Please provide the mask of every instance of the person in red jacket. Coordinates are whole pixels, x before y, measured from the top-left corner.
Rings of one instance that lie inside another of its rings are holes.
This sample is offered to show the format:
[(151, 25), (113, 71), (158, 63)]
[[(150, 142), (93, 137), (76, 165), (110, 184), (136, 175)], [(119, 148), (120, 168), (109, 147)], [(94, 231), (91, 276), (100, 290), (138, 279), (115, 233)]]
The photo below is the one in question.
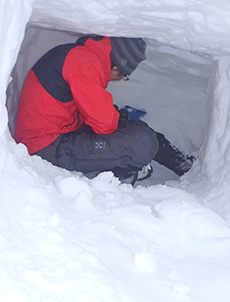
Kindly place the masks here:
[[(17, 116), (15, 135), (16, 142), (25, 144), (30, 155), (38, 155), (55, 165), (71, 171), (75, 170), (86, 173), (112, 170), (117, 177), (125, 177), (133, 173), (137, 173), (153, 159), (164, 165), (179, 175), (185, 174), (192, 166), (193, 158), (186, 156), (168, 142), (162, 134), (157, 133), (141, 120), (129, 120), (127, 114), (121, 116), (119, 110), (114, 106), (112, 96), (106, 89), (109, 81), (118, 81), (127, 77), (133, 72), (141, 61), (145, 60), (146, 42), (140, 38), (106, 37), (94, 35), (82, 36), (76, 43), (60, 45), (52, 49), (42, 57), (38, 61), (32, 68), (26, 78), (21, 95)], [(148, 175), (151, 170), (148, 165)]]

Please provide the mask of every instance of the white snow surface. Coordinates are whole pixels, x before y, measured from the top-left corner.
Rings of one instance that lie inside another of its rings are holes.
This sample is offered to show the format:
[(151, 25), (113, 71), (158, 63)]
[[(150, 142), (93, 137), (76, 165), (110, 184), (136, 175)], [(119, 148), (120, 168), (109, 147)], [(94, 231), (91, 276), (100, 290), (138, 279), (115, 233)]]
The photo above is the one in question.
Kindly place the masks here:
[[(0, 79), (0, 243), (0, 301), (7, 302), (167, 302), (205, 302), (230, 302), (230, 188), (230, 124), (230, 42), (229, 37), (230, 3), (226, 0), (157, 0), (145, 1), (65, 0), (1, 0), (0, 5)], [(15, 144), (8, 129), (8, 113), (5, 105), (8, 101), (9, 121), (14, 118), (13, 113), (27, 71), (40, 55), (53, 46), (73, 40), (78, 36), (87, 33), (118, 36), (144, 37), (148, 45), (147, 58), (133, 74), (129, 83), (110, 84), (108, 89), (114, 94), (114, 102), (120, 106), (128, 104), (147, 110), (146, 121), (155, 129), (162, 132), (176, 145), (185, 152), (193, 153), (197, 158), (192, 170), (178, 180), (174, 174), (155, 164), (153, 177), (135, 186), (120, 183), (111, 172), (102, 173), (90, 180), (80, 173), (68, 171), (55, 167), (38, 157), (30, 157), (25, 146)]]

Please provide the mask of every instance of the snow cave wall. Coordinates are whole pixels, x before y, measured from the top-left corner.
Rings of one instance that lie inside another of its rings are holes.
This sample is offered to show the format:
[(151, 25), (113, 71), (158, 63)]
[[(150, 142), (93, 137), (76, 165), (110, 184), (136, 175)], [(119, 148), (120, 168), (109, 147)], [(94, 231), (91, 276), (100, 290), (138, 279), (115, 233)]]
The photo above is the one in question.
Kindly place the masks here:
[[(147, 38), (151, 46), (150, 50), (157, 47), (155, 41), (162, 43), (163, 51), (172, 55), (171, 51), (173, 48), (180, 59), (177, 64), (189, 63), (193, 73), (198, 69), (199, 64), (212, 60), (213, 62), (208, 91), (209, 97), (202, 106), (203, 119), (197, 119), (203, 123), (201, 134), (193, 137), (198, 145), (202, 145), (196, 162), (192, 170), (178, 182), (170, 185), (179, 187), (198, 196), (201, 202), (206, 203), (214, 209), (216, 199), (221, 205), (228, 212), (227, 202), (230, 196), (230, 191), (228, 187), (229, 179), (230, 154), (229, 143), (230, 139), (229, 122), (229, 103), (230, 87), (229, 89), (230, 42), (228, 38), (228, 33), (230, 10), (230, 4), (223, 0), (217, 3), (208, 1), (187, 1), (183, 0), (173, 1), (140, 1), (136, 0), (123, 2), (118, 1), (108, 2), (103, 0), (97, 1), (63, 1), (15, 0), (10, 2), (3, 0), (1, 4), (1, 20), (0, 35), (1, 39), (0, 58), (0, 113), (1, 117), (0, 122), (1, 147), (0, 155), (1, 161), (0, 168), (3, 174), (13, 159), (17, 165), (18, 148), (8, 132), (8, 114), (5, 106), (6, 100), (6, 91), (10, 80), (10, 76), (18, 55), (28, 24), (38, 27), (84, 34), (91, 33), (106, 35), (141, 37)], [(143, 72), (151, 67), (149, 63), (142, 66)], [(25, 159), (30, 157), (24, 152)], [(208, 72), (205, 66), (202, 72)], [(33, 44), (34, 52), (38, 50)], [(183, 141), (179, 136), (178, 143)], [(31, 44), (31, 38), (26, 41)], [(133, 105), (137, 105), (136, 100)]]

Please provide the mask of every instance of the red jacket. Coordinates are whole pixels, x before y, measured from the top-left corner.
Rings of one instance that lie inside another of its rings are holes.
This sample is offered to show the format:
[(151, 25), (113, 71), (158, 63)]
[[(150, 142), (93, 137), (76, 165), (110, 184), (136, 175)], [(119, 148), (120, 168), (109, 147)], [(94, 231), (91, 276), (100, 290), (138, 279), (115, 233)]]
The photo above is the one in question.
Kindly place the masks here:
[(92, 127), (93, 131), (98, 134), (106, 134), (114, 132), (117, 128), (119, 114), (113, 105), (112, 95), (105, 89), (109, 81), (111, 69), (111, 62), (110, 57), (111, 47), (110, 38), (105, 37), (100, 40), (96, 41), (91, 38), (85, 41), (84, 45), (68, 44), (56, 48), (52, 50), (40, 59), (30, 71), (25, 81), (20, 100), (16, 124), (15, 137), (17, 143), (22, 143), (26, 145), (30, 154), (32, 154), (44, 148), (57, 139), (60, 134), (75, 131), (79, 131), (83, 123), (85, 123)]

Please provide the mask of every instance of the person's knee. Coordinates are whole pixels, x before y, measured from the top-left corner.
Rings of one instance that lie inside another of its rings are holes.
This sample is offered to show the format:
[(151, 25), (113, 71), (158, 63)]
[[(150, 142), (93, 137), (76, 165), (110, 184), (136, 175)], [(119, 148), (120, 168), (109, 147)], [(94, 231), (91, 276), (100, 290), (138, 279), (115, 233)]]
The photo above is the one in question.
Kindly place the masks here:
[(131, 151), (132, 149), (132, 155), (135, 160), (138, 161), (144, 165), (145, 165), (150, 162), (158, 151), (159, 147), (159, 145), (157, 137), (155, 131), (150, 128), (147, 124), (139, 120), (135, 120), (133, 121), (129, 121), (129, 123), (127, 123), (127, 128), (126, 135), (130, 136), (128, 140), (132, 142)]

